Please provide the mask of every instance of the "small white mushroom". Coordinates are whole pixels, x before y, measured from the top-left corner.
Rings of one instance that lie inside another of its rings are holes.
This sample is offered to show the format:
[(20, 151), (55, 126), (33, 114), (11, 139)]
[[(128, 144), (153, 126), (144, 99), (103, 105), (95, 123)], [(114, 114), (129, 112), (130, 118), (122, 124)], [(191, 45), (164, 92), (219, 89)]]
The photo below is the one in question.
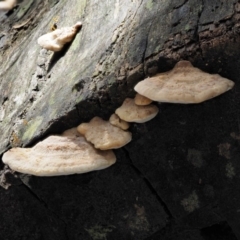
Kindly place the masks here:
[(179, 103), (199, 103), (207, 100), (217, 96), (229, 90), (234, 86), (234, 82), (225, 78), (224, 78), (217, 74), (209, 74), (204, 72), (197, 68), (193, 67), (189, 61), (179, 61), (171, 71), (165, 72), (139, 82), (135, 87), (135, 91), (144, 96), (154, 101), (162, 102)]
[(66, 175), (78, 173), (84, 173), (97, 170), (100, 170), (108, 167), (115, 163), (116, 159), (114, 153), (110, 150), (105, 151), (97, 150), (81, 136), (76, 136), (76, 133), (67, 132), (64, 136), (51, 136), (40, 142), (32, 148), (13, 148), (3, 154), (2, 161), (12, 169), (19, 172), (39, 176), (49, 176)]
[(120, 128), (124, 130), (127, 130), (130, 126), (131, 125), (127, 122), (119, 118), (119, 116), (115, 114), (112, 114), (110, 117), (109, 121), (112, 125)]
[(42, 36), (38, 38), (38, 41), (37, 41), (40, 46), (48, 50), (55, 51), (59, 51), (63, 48), (64, 44), (65, 44), (72, 41), (79, 30), (81, 28), (82, 24), (81, 22), (77, 22), (74, 26), (70, 27), (65, 27), (58, 29), (57, 29)]
[(3, 1), (0, 1), (0, 10), (6, 11), (10, 10), (14, 8), (16, 4), (16, 0), (7, 0)]
[(126, 98), (121, 107), (117, 108), (115, 112), (120, 118), (128, 122), (144, 123), (154, 118), (157, 114), (159, 110), (158, 107), (152, 104), (145, 106), (140, 106), (135, 104), (134, 99), (128, 98)]
[(140, 105), (140, 106), (144, 105), (148, 105), (152, 103), (152, 100), (138, 93), (135, 95), (134, 101), (136, 105)]
[(95, 117), (88, 123), (84, 123), (80, 124), (77, 128), (80, 133), (85, 136), (86, 140), (94, 144), (94, 147), (103, 150), (120, 148), (125, 145), (131, 141), (132, 137), (131, 133), (127, 131), (124, 131), (118, 127), (116, 127), (111, 124), (107, 121), (105, 121), (99, 117)]

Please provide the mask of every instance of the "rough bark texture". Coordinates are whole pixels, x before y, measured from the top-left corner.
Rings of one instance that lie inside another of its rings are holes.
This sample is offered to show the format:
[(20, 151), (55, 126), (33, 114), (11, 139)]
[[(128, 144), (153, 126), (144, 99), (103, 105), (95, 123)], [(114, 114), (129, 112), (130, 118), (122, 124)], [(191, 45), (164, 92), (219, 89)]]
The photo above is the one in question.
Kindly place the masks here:
[[(0, 13), (0, 154), (14, 146), (29, 146), (49, 134), (59, 133), (97, 115), (107, 119), (122, 102), (126, 96), (133, 96), (133, 86), (139, 81), (156, 73), (171, 69), (178, 60), (183, 59), (190, 60), (194, 66), (211, 73), (218, 73), (236, 82), (233, 90), (219, 97), (198, 105), (158, 104), (160, 111), (157, 117), (145, 124), (132, 124), (133, 141), (125, 147), (115, 151), (118, 160), (117, 164), (106, 170), (79, 175), (45, 178), (17, 175), (6, 170), (2, 171), (1, 182), (2, 186), (13, 185), (7, 189), (0, 188), (1, 216), (0, 232), (4, 239), (92, 239), (96, 240), (113, 239), (153, 240), (158, 239), (194, 239), (198, 240), (219, 239), (240, 239), (240, 153), (239, 110), (240, 98), (239, 78), (240, 72), (240, 1), (234, 0), (161, 0), (118, 0), (106, 1), (92, 0), (86, 1), (22, 0), (16, 8), (7, 13)], [(43, 50), (36, 43), (37, 38), (48, 31), (55, 18), (59, 19), (57, 24), (59, 27), (72, 25), (81, 19), (83, 26), (73, 42), (62, 51), (54, 54)]]

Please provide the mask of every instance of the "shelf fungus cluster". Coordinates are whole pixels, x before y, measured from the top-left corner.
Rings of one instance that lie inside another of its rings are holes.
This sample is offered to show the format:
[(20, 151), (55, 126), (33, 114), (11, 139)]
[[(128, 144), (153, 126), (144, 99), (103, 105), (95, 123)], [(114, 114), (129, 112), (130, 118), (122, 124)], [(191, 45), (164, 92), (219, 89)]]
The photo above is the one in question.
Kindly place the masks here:
[(0, 1), (0, 10), (4, 11), (8, 11), (12, 9), (16, 6), (16, 2), (18, 1), (15, 0), (6, 0), (4, 1)]
[(89, 123), (82, 123), (76, 128), (70, 129), (66, 131), (61, 135), (55, 136), (51, 136), (40, 142), (32, 148), (14, 148), (10, 150), (3, 155), (3, 162), (8, 165), (15, 171), (41, 176), (47, 176), (62, 175), (87, 172), (107, 168), (116, 162), (116, 157), (112, 150), (122, 147), (130, 142), (132, 138), (132, 133), (128, 131), (131, 122), (142, 123), (149, 121), (155, 117), (158, 113), (159, 109), (152, 101), (162, 102), (179, 103), (188, 104), (199, 103), (217, 96), (229, 90), (234, 86), (233, 82), (216, 74), (208, 74), (192, 66), (190, 62), (186, 61), (179, 61), (172, 70), (141, 81), (134, 88), (137, 93), (134, 99), (126, 98), (122, 105), (116, 109), (107, 122), (96, 115)]
[(113, 149), (121, 148), (132, 140), (132, 136), (131, 132), (126, 130), (130, 127), (129, 122), (136, 122), (141, 123), (151, 120), (158, 112), (158, 108), (154, 105), (150, 104), (147, 106), (139, 106), (134, 103), (134, 99), (127, 98), (119, 108), (111, 116), (108, 122), (99, 117), (95, 117), (88, 123), (81, 123), (78, 127), (67, 130), (63, 133), (61, 135), (51, 136), (40, 142), (32, 148), (13, 148), (4, 154), (2, 160), (6, 164), (13, 170), (18, 172), (40, 176), (54, 176), (88, 172), (107, 168), (116, 162), (116, 157), (112, 150)]
[(65, 27), (57, 29), (44, 35), (40, 37), (39, 37), (37, 41), (39, 45), (45, 49), (50, 50), (55, 52), (60, 51), (62, 50), (63, 46), (67, 43), (71, 42), (74, 38), (80, 29), (82, 25), (82, 23), (81, 22), (77, 22), (74, 26), (70, 27)]

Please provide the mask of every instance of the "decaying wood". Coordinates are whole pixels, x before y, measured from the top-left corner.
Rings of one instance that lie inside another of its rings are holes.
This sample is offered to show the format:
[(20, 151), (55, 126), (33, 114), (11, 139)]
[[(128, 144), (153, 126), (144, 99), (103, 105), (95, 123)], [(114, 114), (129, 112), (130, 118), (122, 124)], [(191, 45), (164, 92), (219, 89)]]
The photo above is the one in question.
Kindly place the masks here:
[[(121, 105), (125, 98), (135, 96), (134, 87), (141, 80), (169, 70), (180, 60), (189, 60), (195, 67), (212, 74), (218, 74), (235, 82), (235, 88), (219, 97), (198, 105), (185, 106), (177, 104), (159, 104), (159, 114), (152, 120), (143, 124), (132, 124), (130, 129), (133, 134), (133, 141), (125, 147), (115, 151), (118, 161), (114, 166), (103, 171), (75, 176), (46, 179), (21, 175), (18, 179), (7, 173), (5, 180), (12, 185), (8, 190), (0, 189), (1, 206), (0, 211), (3, 221), (0, 227), (0, 232), (7, 239), (23, 238), (28, 239), (95, 239), (100, 236), (107, 239), (209, 239), (214, 237), (219, 240), (220, 229), (230, 239), (235, 237), (240, 239), (239, 214), (240, 204), (239, 185), (239, 103), (239, 88), (240, 2), (236, 0), (220, 1), (178, 0), (174, 1), (166, 0), (161, 1), (143, 0), (104, 1), (94, 0), (84, 1), (26, 0), (18, 2), (18, 6), (9, 12), (0, 12), (0, 154), (13, 147), (25, 147), (37, 142), (50, 134), (58, 134), (67, 129), (88, 121), (96, 115), (106, 119)], [(54, 54), (44, 50), (37, 44), (37, 39), (42, 35), (51, 31), (52, 26), (59, 28), (72, 25), (81, 20), (84, 25), (75, 39), (60, 52)]]

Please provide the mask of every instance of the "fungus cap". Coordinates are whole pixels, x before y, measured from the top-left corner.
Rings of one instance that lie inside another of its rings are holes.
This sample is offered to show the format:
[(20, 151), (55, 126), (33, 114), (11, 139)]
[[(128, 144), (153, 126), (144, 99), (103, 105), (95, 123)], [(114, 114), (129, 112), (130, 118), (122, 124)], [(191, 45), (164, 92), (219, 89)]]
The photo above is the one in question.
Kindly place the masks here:
[(110, 117), (109, 122), (114, 126), (121, 128), (123, 130), (127, 130), (130, 126), (131, 125), (127, 122), (119, 118), (119, 116), (115, 114), (112, 114)]
[(75, 127), (64, 131), (61, 135), (61, 136), (68, 137), (78, 137), (83, 136), (77, 131), (77, 127)]
[(95, 117), (88, 123), (83, 123), (78, 126), (78, 131), (85, 136), (86, 140), (94, 144), (94, 147), (103, 150), (120, 148), (125, 145), (131, 141), (132, 137), (131, 133), (127, 131), (123, 131), (123, 130), (119, 128), (114, 126), (107, 121), (105, 121), (99, 117)]
[(140, 106), (144, 105), (148, 105), (152, 103), (152, 100), (138, 93), (135, 95), (134, 101), (136, 105), (140, 105)]
[(153, 77), (144, 79), (144, 80), (139, 82), (135, 87), (135, 91), (148, 98), (154, 101), (162, 102), (179, 103), (199, 103), (217, 96), (229, 90), (234, 86), (234, 82), (225, 78), (224, 78), (217, 74), (208, 74), (197, 68), (193, 67), (189, 61), (179, 61), (171, 71), (166, 72), (158, 74)]
[(77, 22), (74, 26), (70, 27), (65, 27), (58, 29), (55, 30), (44, 35), (40, 37), (39, 37), (37, 41), (40, 46), (48, 50), (55, 51), (59, 51), (63, 48), (64, 44), (65, 44), (72, 41), (79, 30), (81, 28), (82, 24), (81, 22)]
[(117, 108), (115, 112), (120, 118), (128, 122), (144, 123), (150, 120), (156, 116), (159, 110), (158, 107), (152, 104), (144, 106), (140, 106), (135, 104), (134, 99), (128, 98), (126, 98), (121, 107)]
[(16, 4), (16, 0), (7, 0), (3, 1), (0, 1), (0, 10), (6, 11), (10, 10), (14, 8)]
[(105, 151), (96, 150), (91, 144), (86, 141), (84, 137), (67, 134), (67, 136), (51, 136), (40, 142), (32, 148), (12, 148), (4, 154), (2, 160), (6, 164), (12, 169), (19, 172), (39, 176), (49, 176), (66, 175), (78, 173), (84, 173), (97, 170), (100, 170), (108, 167), (115, 163), (116, 159), (115, 155), (111, 150)]

